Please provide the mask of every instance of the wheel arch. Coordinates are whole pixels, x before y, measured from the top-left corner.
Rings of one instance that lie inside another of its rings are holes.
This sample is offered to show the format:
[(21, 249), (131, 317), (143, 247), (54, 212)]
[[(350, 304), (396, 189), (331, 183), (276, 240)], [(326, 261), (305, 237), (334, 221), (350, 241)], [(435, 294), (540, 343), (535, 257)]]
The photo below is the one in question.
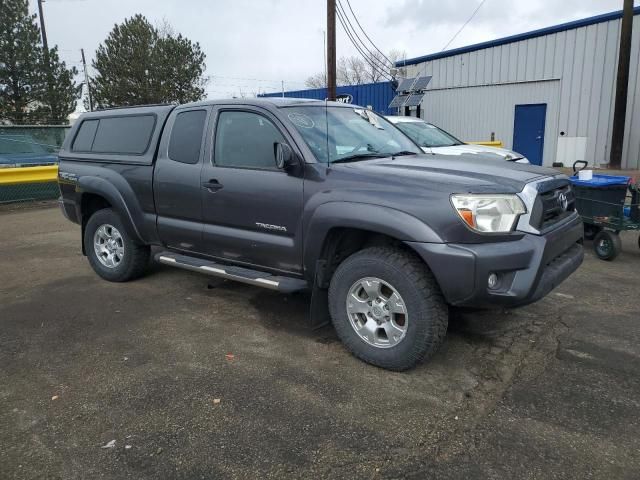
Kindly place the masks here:
[[(104, 179), (96, 177), (85, 177), (80, 177), (78, 182), (79, 192), (79, 197), (77, 203), (79, 211), (77, 212), (82, 228), (82, 238), (84, 238), (85, 229), (88, 219), (97, 211), (106, 208), (111, 208), (117, 213), (125, 228), (128, 234), (141, 243), (145, 243), (143, 238), (136, 225), (134, 218), (135, 213), (125, 200), (123, 196), (113, 184)], [(134, 200), (133, 210), (137, 207), (137, 201)], [(86, 254), (83, 243), (83, 254)]]
[(319, 207), (314, 214), (307, 229), (304, 256), (305, 271), (309, 280), (321, 288), (326, 288), (333, 272), (342, 261), (354, 252), (366, 247), (378, 245), (392, 245), (400, 249), (410, 251), (420, 257), (406, 242), (426, 242), (441, 243), (442, 239), (424, 222), (404, 212), (390, 208), (375, 205), (341, 202), (333, 202)]

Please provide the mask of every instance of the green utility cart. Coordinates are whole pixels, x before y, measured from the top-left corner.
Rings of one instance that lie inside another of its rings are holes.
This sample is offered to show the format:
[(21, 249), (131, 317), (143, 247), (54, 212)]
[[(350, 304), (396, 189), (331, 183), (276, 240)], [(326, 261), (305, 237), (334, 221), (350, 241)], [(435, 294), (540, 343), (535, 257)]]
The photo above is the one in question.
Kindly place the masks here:
[[(621, 251), (620, 231), (640, 231), (640, 185), (633, 182), (630, 177), (594, 174), (591, 180), (580, 180), (576, 174), (577, 170), (574, 163), (574, 175), (571, 179), (576, 197), (576, 209), (584, 221), (585, 238), (593, 241), (593, 245), (596, 255), (602, 260), (614, 260)], [(640, 237), (637, 242), (640, 248)]]

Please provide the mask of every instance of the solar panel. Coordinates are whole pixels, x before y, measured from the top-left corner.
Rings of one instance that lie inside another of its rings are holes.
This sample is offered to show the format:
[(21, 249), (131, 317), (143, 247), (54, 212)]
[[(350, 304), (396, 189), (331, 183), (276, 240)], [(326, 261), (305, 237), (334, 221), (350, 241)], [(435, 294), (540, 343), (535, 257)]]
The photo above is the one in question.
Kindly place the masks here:
[(407, 98), (410, 96), (408, 95), (396, 95), (390, 103), (388, 108), (398, 108), (402, 106)]
[(401, 80), (396, 91), (397, 92), (403, 92), (410, 91), (412, 88), (413, 83), (414, 83), (416, 79), (415, 77), (413, 78), (409, 78)]
[(424, 90), (430, 82), (432, 78), (432, 76), (422, 76), (417, 78), (415, 83), (413, 85), (412, 90), (415, 91)]
[(421, 102), (424, 96), (424, 93), (414, 93), (409, 96), (409, 97), (404, 105), (406, 107), (416, 106), (420, 105)]

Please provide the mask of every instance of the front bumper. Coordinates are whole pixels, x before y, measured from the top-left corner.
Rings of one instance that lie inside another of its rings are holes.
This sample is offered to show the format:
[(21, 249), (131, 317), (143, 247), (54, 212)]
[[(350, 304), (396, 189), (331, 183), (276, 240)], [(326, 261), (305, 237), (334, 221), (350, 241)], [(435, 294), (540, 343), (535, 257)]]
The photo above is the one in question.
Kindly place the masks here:
[[(455, 306), (486, 308), (495, 306), (516, 307), (532, 303), (542, 298), (574, 272), (583, 261), (583, 224), (577, 215), (561, 226), (543, 235), (525, 233), (519, 240), (513, 241), (478, 244), (442, 244), (407, 242), (425, 261), (435, 276), (448, 303)], [(491, 273), (498, 274), (498, 284), (493, 288), (488, 288), (488, 278)]]

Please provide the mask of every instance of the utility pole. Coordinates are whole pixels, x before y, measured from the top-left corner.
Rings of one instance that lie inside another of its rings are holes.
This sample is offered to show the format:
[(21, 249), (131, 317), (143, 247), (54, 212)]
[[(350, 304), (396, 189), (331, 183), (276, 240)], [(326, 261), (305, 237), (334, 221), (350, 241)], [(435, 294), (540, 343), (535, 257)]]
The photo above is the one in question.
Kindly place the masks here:
[(43, 9), (42, 4), (44, 0), (38, 0), (39, 20), (40, 18), (41, 31), (42, 41), (44, 49), (44, 55), (47, 67), (49, 66), (48, 57), (49, 55), (48, 44), (43, 13)]
[(336, 98), (336, 0), (327, 0), (327, 72), (328, 100), (334, 101)]
[(91, 87), (89, 81), (88, 73), (86, 63), (84, 51), (83, 47), (81, 50), (82, 61), (85, 79), (85, 83), (87, 87), (89, 106), (89, 110), (93, 112), (93, 104), (91, 91)]
[(284, 81), (283, 79), (281, 82), (281, 86), (282, 98), (286, 97), (285, 96)]
[(624, 0), (620, 40), (617, 77), (616, 78), (616, 92), (614, 108), (614, 114), (609, 165), (613, 168), (621, 168), (622, 159), (628, 90), (628, 84), (630, 63), (633, 17), (633, 0)]
[[(42, 6), (43, 0), (38, 0), (38, 6), (41, 29), (41, 34), (43, 46), (43, 58), (45, 66), (45, 72), (47, 80), (47, 100), (50, 101), (52, 97), (53, 87), (53, 83), (47, 38)], [(50, 105), (49, 105), (51, 117), (48, 122), (53, 122), (53, 112)]]

